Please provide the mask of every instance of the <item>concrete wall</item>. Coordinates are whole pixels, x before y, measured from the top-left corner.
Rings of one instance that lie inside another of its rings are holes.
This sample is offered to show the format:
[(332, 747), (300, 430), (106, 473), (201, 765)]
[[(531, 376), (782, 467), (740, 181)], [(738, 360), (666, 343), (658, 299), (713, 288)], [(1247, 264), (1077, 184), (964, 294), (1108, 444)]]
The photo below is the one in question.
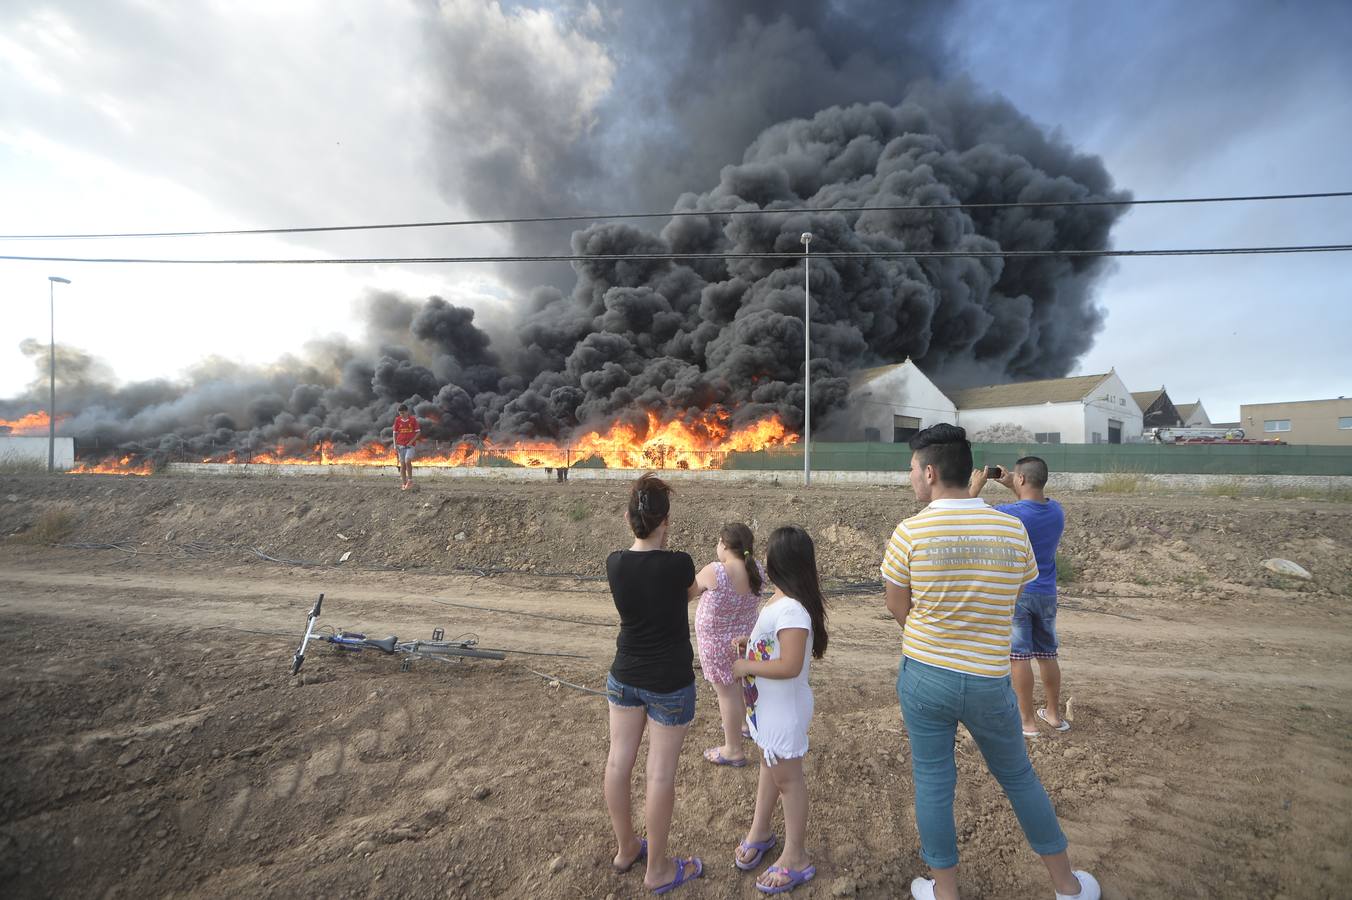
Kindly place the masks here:
[[(0, 435), (0, 463), (16, 463), (20, 464), (35, 463), (39, 464), (45, 469), (48, 459), (49, 441), (47, 436), (22, 436)], [(55, 466), (58, 470), (68, 470), (74, 466), (74, 440), (70, 437), (56, 437), (54, 446)]]
[[(1340, 399), (1261, 404), (1246, 404), (1241, 406), (1240, 423), (1248, 439), (1280, 439), (1291, 444), (1352, 445), (1352, 428), (1339, 428), (1339, 419), (1352, 419), (1352, 399)], [(1290, 421), (1290, 431), (1265, 431), (1265, 422), (1277, 420)]]
[[(1269, 488), (1308, 489), (1313, 497), (1330, 490), (1352, 490), (1352, 476), (1136, 475), (1143, 490), (1156, 489), (1198, 491), (1217, 486), (1236, 487), (1250, 492)], [(174, 463), (167, 466), (167, 474), (180, 476), (260, 478), (295, 476), (326, 477), (388, 477), (392, 483), (398, 471), (393, 467), (273, 465)], [(793, 486), (802, 484), (802, 471), (724, 470), (690, 470), (671, 469), (658, 471), (664, 480), (700, 480), (707, 483), (726, 482), (753, 482)], [(542, 470), (503, 467), (417, 468), (414, 479), (441, 482), (448, 480), (486, 478), (509, 481), (555, 481), (555, 476)], [(813, 471), (813, 483), (909, 486), (908, 471)], [(1048, 487), (1049, 492), (1092, 490), (1108, 478), (1121, 478), (1114, 474), (1052, 472)], [(638, 473), (631, 470), (573, 468), (569, 480), (631, 481)], [(990, 502), (1003, 502), (1013, 496), (991, 487), (983, 496)]]

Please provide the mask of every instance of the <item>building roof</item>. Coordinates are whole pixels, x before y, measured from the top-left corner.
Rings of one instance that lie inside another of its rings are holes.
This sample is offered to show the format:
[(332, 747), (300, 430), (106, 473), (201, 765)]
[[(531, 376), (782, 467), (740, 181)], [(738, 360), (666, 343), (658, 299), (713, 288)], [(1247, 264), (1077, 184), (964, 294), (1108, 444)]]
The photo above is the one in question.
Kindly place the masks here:
[(851, 387), (857, 387), (874, 380), (904, 366), (911, 361), (909, 357), (905, 362), (872, 367), (855, 371), (850, 376)]
[(1108, 377), (1110, 373), (1055, 379), (1048, 379), (1010, 384), (985, 386), (945, 392), (959, 409), (974, 409), (1025, 406), (1046, 403), (1061, 403), (1081, 401)]
[(1200, 400), (1192, 403), (1180, 404), (1175, 404), (1175, 407), (1181, 419), (1186, 422), (1196, 411), (1201, 405)]
[(1162, 386), (1160, 389), (1141, 392), (1132, 392), (1131, 396), (1136, 402), (1143, 413), (1149, 410), (1161, 396), (1166, 392)]

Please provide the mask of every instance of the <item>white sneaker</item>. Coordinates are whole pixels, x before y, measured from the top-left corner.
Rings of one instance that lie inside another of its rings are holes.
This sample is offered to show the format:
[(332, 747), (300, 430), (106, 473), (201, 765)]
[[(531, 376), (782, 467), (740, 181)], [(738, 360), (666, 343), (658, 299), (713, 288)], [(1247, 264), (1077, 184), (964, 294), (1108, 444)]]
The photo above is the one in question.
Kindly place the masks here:
[(1077, 894), (1067, 895), (1056, 892), (1056, 900), (1101, 900), (1101, 889), (1096, 879), (1090, 873), (1077, 869), (1073, 873), (1080, 882), (1081, 889)]
[(935, 900), (934, 880), (921, 877), (916, 877), (911, 884), (911, 895), (914, 900)]

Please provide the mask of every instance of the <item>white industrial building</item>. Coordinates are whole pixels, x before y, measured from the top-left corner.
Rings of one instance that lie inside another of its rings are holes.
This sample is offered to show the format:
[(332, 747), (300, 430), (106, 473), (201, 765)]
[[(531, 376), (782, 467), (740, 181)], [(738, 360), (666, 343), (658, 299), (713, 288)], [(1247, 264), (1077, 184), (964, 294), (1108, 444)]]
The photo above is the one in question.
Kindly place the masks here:
[(1143, 412), (1115, 371), (1102, 374), (971, 388), (949, 392), (958, 411), (957, 422), (971, 434), (1002, 423), (1017, 425), (1032, 434), (1038, 443), (1124, 443), (1141, 441), (1143, 428)]
[[(45, 468), (48, 462), (49, 450), (49, 440), (47, 436), (30, 436), (0, 435), (0, 463), (15, 465), (33, 465)], [(68, 470), (74, 467), (74, 440), (70, 437), (56, 437), (54, 443), (54, 465), (57, 470)]]
[(1176, 404), (1176, 408), (1181, 419), (1184, 427), (1212, 427), (1212, 423), (1200, 400), (1193, 403), (1183, 404)]
[(904, 363), (861, 370), (853, 375), (847, 408), (831, 415), (819, 433), (822, 440), (832, 440), (904, 443), (919, 430), (938, 423), (955, 423), (957, 416), (955, 404), (908, 358)]
[(1026, 431), (1039, 443), (1132, 443), (1142, 440), (1143, 412), (1115, 371), (1100, 374), (944, 391), (937, 386), (909, 359), (905, 363), (862, 370), (853, 376), (847, 407), (828, 418), (819, 434), (821, 440), (904, 442), (920, 429), (942, 422), (962, 425), (970, 436), (999, 425), (1011, 425)]

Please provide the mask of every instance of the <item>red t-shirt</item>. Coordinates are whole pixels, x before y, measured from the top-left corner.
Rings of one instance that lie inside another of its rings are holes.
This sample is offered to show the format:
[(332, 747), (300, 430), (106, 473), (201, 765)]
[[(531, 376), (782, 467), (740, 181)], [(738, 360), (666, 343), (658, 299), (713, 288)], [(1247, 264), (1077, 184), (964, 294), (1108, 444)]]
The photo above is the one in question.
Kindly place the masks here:
[(411, 446), (420, 434), (420, 427), (417, 418), (411, 415), (406, 417), (397, 416), (393, 424), (394, 441), (397, 446)]

